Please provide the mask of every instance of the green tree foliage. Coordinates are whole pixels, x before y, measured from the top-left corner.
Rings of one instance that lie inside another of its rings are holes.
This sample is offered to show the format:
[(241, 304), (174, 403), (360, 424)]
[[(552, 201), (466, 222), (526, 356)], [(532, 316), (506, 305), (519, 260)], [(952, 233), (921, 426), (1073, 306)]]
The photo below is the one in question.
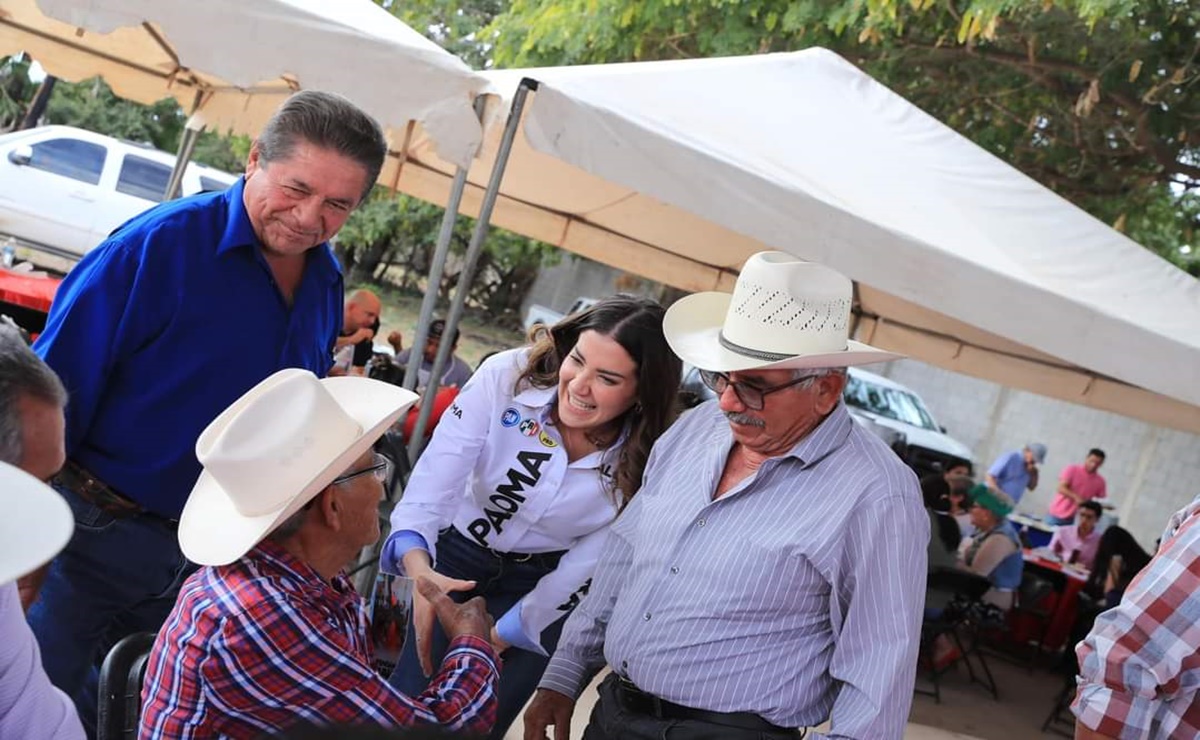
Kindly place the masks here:
[[(350, 282), (391, 282), (408, 291), (423, 291), (444, 211), (441, 207), (376, 187), (371, 198), (352, 214), (338, 237), (338, 256), (349, 272)], [(492, 227), (481, 256), (468, 298), (470, 303), (494, 318), (516, 322), (520, 305), (542, 266), (557, 260), (559, 253), (552, 246)], [(449, 260), (438, 291), (441, 300), (447, 300), (457, 283), (475, 220), (459, 215), (452, 234)]]
[(0, 131), (10, 130), (19, 123), (28, 103), (35, 93), (36, 87), (29, 78), (30, 61), (22, 55), (0, 57)]
[(474, 68), (481, 69), (490, 65), (491, 44), (481, 32), (501, 13), (509, 6), (508, 0), (374, 0), (380, 5), (413, 28), (419, 30), (444, 48), (462, 59)]
[(1200, 266), (1179, 248), (1184, 244), (1200, 250), (1195, 231), (1200, 210), (1200, 3), (1175, 0), (654, 0), (515, 0), (478, 39), (498, 66), (553, 65), (749, 54), (823, 46), (833, 49), (961, 133), (1145, 245), (1197, 274)]
[[(173, 99), (165, 99), (148, 106), (123, 99), (115, 95), (107, 84), (98, 77), (78, 83), (70, 83), (59, 80), (50, 99), (43, 123), (75, 126), (169, 152), (177, 151), (187, 117)], [(17, 124), (37, 89), (29, 77), (30, 62), (21, 55), (0, 58), (0, 130), (7, 130)], [(203, 132), (192, 155), (195, 161), (234, 173), (240, 172), (249, 150), (249, 137), (229, 136), (214, 132)]]

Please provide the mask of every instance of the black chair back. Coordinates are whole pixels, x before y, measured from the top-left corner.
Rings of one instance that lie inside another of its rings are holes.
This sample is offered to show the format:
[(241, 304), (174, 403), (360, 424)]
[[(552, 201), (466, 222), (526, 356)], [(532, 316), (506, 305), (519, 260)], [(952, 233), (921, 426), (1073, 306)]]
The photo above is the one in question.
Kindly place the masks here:
[(986, 577), (956, 568), (938, 567), (929, 573), (927, 579), (927, 590), (932, 590), (944, 592), (960, 596), (972, 601), (978, 601), (991, 588), (992, 584)]
[(1027, 571), (1022, 575), (1022, 581), (1017, 594), (1017, 607), (1026, 610), (1035, 610), (1044, 599), (1056, 591), (1055, 584), (1048, 580)]
[(155, 633), (143, 632), (127, 636), (116, 644), (107, 655), (100, 669), (98, 693), (98, 719), (97, 740), (114, 740), (137, 737), (141, 706), (141, 691), (146, 669), (146, 665), (155, 637)]

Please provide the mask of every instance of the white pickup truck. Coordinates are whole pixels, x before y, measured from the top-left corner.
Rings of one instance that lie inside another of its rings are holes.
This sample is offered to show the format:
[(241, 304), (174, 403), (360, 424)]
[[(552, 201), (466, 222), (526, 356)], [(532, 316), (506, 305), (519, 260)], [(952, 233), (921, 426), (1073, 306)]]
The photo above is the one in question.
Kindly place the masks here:
[[(975, 460), (970, 448), (946, 434), (945, 430), (935, 419), (919, 395), (913, 390), (888, 378), (855, 367), (847, 368), (847, 382), (843, 394), (848, 411), (855, 421), (882, 439), (903, 460), (920, 475), (943, 471), (956, 464), (964, 462), (974, 466)], [(689, 408), (716, 396), (701, 382), (698, 368), (685, 367), (680, 395), (683, 405)]]
[[(176, 159), (173, 155), (74, 127), (46, 126), (0, 135), (0, 244), (12, 237), (17, 244), (71, 259), (79, 259), (125, 221), (161, 201)], [(183, 195), (224, 189), (237, 180), (234, 175), (191, 162), (185, 170), (181, 189)]]
[(527, 310), (523, 325), (523, 329), (527, 332), (538, 324), (551, 326), (566, 316), (585, 310), (596, 303), (599, 299), (582, 297), (577, 299), (566, 313), (561, 313), (539, 304), (532, 304)]

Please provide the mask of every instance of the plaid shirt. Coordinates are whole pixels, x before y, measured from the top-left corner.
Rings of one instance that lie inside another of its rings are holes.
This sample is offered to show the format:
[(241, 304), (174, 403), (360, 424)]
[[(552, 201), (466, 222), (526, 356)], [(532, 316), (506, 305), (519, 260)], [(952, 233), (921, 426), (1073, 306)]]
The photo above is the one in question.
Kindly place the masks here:
[(375, 724), (400, 727), (428, 723), (485, 735), (495, 722), (498, 668), (490, 643), (470, 636), (453, 640), (439, 671), (423, 694), (410, 699), (395, 690), (375, 672), (364, 604), (343, 574), (327, 583), (313, 568), (266, 540), (241, 559), (228, 566), (202, 568), (186, 581), (174, 608), (157, 637), (147, 665), (139, 738), (257, 738), (293, 724)]
[(1088, 637), (1077, 647), (1080, 668), (1079, 689), (1072, 708), (1081, 724), (1101, 734), (1122, 739), (1200, 737), (1200, 705), (1195, 694), (1200, 685), (1200, 516), (1193, 515), (1200, 509), (1195, 502), (1173, 518), (1156, 556), (1130, 584), (1119, 606), (1100, 615)]

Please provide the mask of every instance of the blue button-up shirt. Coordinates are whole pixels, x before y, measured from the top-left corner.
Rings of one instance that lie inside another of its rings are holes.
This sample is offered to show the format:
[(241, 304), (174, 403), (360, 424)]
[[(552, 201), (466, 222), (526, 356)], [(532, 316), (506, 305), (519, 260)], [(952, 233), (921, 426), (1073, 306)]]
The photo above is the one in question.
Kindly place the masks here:
[(1025, 462), (1023, 450), (1017, 450), (1005, 454), (996, 459), (988, 471), (996, 480), (1000, 488), (1011, 497), (1014, 503), (1019, 503), (1029, 484), (1030, 476)]
[(224, 192), (204, 194), (159, 205), (123, 224), (74, 268), (61, 285), (35, 349), (60, 376), (69, 392), (66, 435), (68, 455), (116, 490), (162, 516), (177, 517), (201, 470), (193, 449), (199, 434), (219, 413), (258, 382), (280, 369), (298, 367), (324, 376), (330, 367), (332, 348), (342, 320), (343, 280), (337, 261), (327, 243), (311, 250), (291, 307), (286, 302), (263, 255), (243, 203), (243, 179)]

